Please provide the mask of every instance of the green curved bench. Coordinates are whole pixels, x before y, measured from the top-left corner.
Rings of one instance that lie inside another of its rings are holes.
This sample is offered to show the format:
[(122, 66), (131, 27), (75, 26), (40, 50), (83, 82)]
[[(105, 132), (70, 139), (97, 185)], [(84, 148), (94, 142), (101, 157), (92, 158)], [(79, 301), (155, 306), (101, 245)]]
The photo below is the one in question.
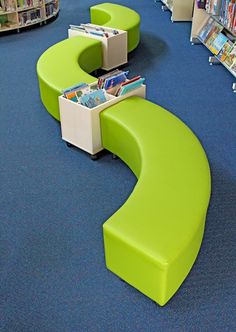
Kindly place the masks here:
[(140, 17), (138, 13), (131, 9), (127, 7), (115, 4), (109, 3), (103, 3), (90, 7), (90, 11), (91, 23), (104, 26), (122, 30), (127, 31), (128, 39), (128, 53), (135, 49), (138, 45), (140, 40)]
[(189, 272), (197, 256), (203, 236), (205, 220), (210, 196), (211, 185), (209, 165), (204, 151), (199, 141), (189, 128), (181, 121), (169, 112), (159, 106), (139, 97), (131, 97), (106, 109), (100, 114), (103, 146), (107, 149), (121, 158), (131, 169), (138, 179), (137, 183), (131, 195), (122, 207), (103, 225), (106, 263), (108, 268), (124, 280), (161, 305), (165, 304), (177, 290)]
[(102, 65), (102, 46), (101, 42), (94, 39), (87, 38), (82, 36), (79, 36), (68, 39), (66, 39), (50, 47), (42, 54), (37, 63), (37, 73), (39, 82), (40, 94), (42, 102), (49, 113), (58, 120), (60, 120), (58, 97), (61, 95), (63, 90), (80, 82), (91, 83), (97, 80), (96, 78), (88, 74), (101, 67)]

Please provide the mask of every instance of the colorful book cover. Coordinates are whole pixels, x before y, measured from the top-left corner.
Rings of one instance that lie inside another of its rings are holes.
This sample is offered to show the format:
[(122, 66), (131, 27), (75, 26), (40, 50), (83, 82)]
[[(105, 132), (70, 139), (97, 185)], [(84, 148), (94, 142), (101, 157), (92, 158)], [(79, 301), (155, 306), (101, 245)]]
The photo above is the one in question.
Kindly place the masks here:
[(233, 42), (229, 40), (224, 44), (224, 45), (220, 52), (219, 53), (217, 57), (221, 62), (224, 62), (226, 58), (231, 50), (233, 46)]
[(206, 38), (204, 42), (206, 45), (206, 46), (210, 47), (219, 34), (223, 29), (223, 28), (218, 22), (214, 21), (212, 25), (212, 27)]
[(104, 85), (104, 89), (107, 90), (114, 87), (122, 82), (126, 81), (127, 80), (127, 76), (129, 72), (127, 70), (126, 72), (122, 72), (114, 76), (112, 76), (106, 79)]
[(212, 28), (214, 22), (213, 18), (209, 18), (206, 24), (202, 29), (199, 34), (199, 36), (198, 36), (201, 41), (204, 42), (206, 39)]
[(88, 94), (84, 95), (80, 98), (80, 103), (85, 106), (89, 108), (93, 108), (105, 102), (106, 102), (106, 98), (103, 90), (101, 89), (97, 90), (96, 90)]
[(145, 80), (144, 78), (140, 78), (139, 80), (132, 82), (129, 84), (127, 84), (121, 87), (119, 94), (121, 96), (129, 92), (134, 89), (138, 88), (139, 87), (143, 84)]
[(230, 67), (231, 67), (236, 60), (236, 44), (234, 44), (234, 45), (231, 49), (231, 50), (227, 56), (226, 55), (225, 64)]
[(209, 47), (209, 48), (212, 52), (213, 54), (217, 55), (223, 47), (224, 46), (228, 39), (224, 34), (220, 33), (219, 33), (213, 41)]

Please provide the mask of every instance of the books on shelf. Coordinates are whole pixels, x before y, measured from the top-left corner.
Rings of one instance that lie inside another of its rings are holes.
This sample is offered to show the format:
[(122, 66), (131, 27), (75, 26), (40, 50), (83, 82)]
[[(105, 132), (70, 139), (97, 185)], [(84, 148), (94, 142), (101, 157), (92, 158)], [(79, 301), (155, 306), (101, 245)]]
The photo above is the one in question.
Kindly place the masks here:
[(211, 17), (210, 16), (208, 20), (202, 29), (199, 33), (199, 36), (198, 36), (201, 41), (208, 46), (212, 43), (212, 42), (223, 29), (223, 27), (216, 21)]
[(2, 11), (7, 12), (11, 12), (16, 10), (16, 5), (15, 0), (0, 0), (0, 9), (1, 7)]
[(226, 58), (231, 50), (233, 45), (233, 42), (229, 40), (227, 40), (227, 41), (222, 48), (217, 57), (221, 62), (225, 62)]
[(226, 28), (231, 31), (232, 31), (234, 35), (236, 32), (236, 0), (206, 0), (205, 8), (208, 14), (212, 15), (217, 17), (222, 25)]
[(212, 52), (213, 54), (217, 55), (223, 47), (228, 40), (228, 39), (223, 33), (219, 33), (218, 36), (216, 33), (216, 38), (214, 38), (209, 46), (209, 48)]
[(36, 22), (41, 20), (43, 16), (43, 12), (42, 8), (37, 8), (35, 9), (34, 9), (18, 13), (19, 26), (22, 26), (32, 24)]
[(42, 0), (17, 0), (17, 5), (18, 9), (26, 9), (32, 7), (40, 6), (42, 4)]
[(225, 64), (230, 68), (235, 64), (236, 60), (236, 44), (234, 44), (228, 53), (225, 59)]

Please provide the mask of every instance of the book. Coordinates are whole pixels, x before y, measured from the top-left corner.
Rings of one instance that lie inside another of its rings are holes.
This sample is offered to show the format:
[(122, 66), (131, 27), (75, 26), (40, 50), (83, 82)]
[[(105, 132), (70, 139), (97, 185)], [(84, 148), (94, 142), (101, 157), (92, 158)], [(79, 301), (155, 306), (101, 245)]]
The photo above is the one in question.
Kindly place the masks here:
[(209, 47), (209, 48), (212, 52), (213, 54), (217, 55), (223, 47), (227, 41), (228, 39), (223, 33), (219, 33), (213, 41)]
[(81, 83), (74, 85), (62, 91), (64, 97), (72, 101), (77, 102), (78, 102), (80, 97), (79, 92), (81, 89), (88, 88), (89, 86), (88, 84), (81, 82)]
[(226, 57), (225, 60), (225, 64), (230, 67), (231, 67), (236, 60), (236, 42), (232, 47), (230, 51)]
[(124, 82), (122, 82), (119, 86), (115, 95), (118, 96), (122, 87), (123, 86), (124, 86), (140, 79), (142, 77), (139, 75), (132, 78), (133, 79), (128, 79)]
[(98, 88), (103, 88), (105, 80), (109, 77), (113, 76), (121, 72), (120, 70), (116, 69), (111, 72), (105, 74), (99, 77), (98, 78)]
[(227, 56), (232, 48), (233, 44), (233, 42), (229, 40), (227, 40), (227, 41), (224, 45), (220, 52), (218, 54), (217, 58), (222, 62), (224, 62)]
[(206, 39), (212, 28), (214, 21), (214, 19), (210, 17), (207, 22), (203, 27), (199, 33), (198, 38), (201, 40), (199, 41), (205, 42)]
[(105, 95), (104, 90), (100, 89), (98, 90), (94, 90), (93, 92), (83, 95), (80, 99), (80, 103), (85, 106), (89, 108), (93, 108), (107, 101)]
[(104, 84), (104, 89), (107, 90), (116, 86), (122, 82), (126, 81), (128, 73), (128, 71), (124, 72), (123, 71), (113, 76), (106, 78)]
[(212, 26), (209, 32), (204, 41), (204, 42), (206, 45), (206, 46), (210, 47), (223, 29), (223, 26), (219, 23), (214, 20), (212, 24)]
[(125, 85), (121, 87), (119, 94), (119, 96), (120, 96), (124, 95), (132, 90), (137, 88), (141, 86), (144, 83), (145, 79), (143, 78), (141, 78), (133, 82), (129, 82), (131, 83)]

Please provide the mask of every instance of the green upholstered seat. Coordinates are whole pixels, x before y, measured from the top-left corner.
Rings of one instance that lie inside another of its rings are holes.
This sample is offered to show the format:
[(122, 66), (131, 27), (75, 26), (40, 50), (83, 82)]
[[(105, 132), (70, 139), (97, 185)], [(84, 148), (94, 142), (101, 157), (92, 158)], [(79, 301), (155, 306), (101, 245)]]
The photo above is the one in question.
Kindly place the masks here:
[(103, 224), (106, 262), (108, 269), (161, 305), (165, 304), (173, 295), (179, 287), (189, 272), (197, 256), (203, 236), (205, 220), (210, 196), (210, 172), (207, 158), (199, 141), (190, 129), (174, 115), (159, 106), (139, 97), (131, 97), (104, 110), (101, 114), (102, 143), (104, 147), (120, 157), (131, 169), (139, 179), (131, 195), (122, 207)]
[(103, 3), (90, 7), (91, 23), (105, 26), (126, 31), (128, 35), (128, 52), (130, 52), (138, 46), (140, 38), (140, 17), (138, 13), (131, 9), (127, 7), (115, 4), (109, 3)]
[(60, 119), (59, 111), (58, 96), (62, 94), (62, 90), (67, 88), (80, 82), (91, 83), (97, 80), (96, 78), (88, 74), (102, 66), (102, 46), (100, 41), (80, 36), (64, 40), (48, 48), (40, 57), (37, 64), (37, 71), (41, 98), (44, 105), (49, 113), (58, 120)]

